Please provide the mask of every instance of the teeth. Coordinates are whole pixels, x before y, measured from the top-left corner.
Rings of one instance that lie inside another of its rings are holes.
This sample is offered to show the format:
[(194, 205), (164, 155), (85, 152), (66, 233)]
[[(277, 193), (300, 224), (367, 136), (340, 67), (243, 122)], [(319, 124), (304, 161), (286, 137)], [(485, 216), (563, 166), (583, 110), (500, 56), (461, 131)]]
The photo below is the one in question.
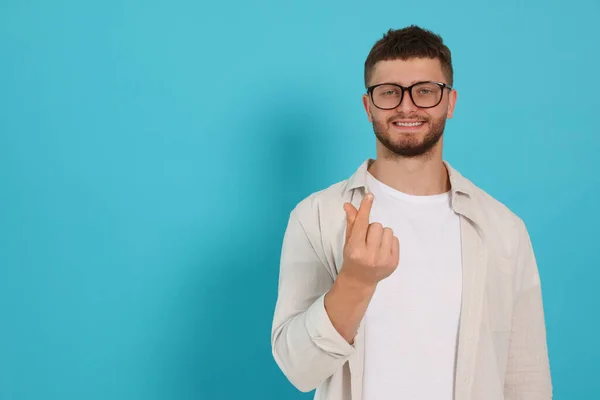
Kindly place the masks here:
[(423, 124), (423, 122), (413, 122), (407, 123), (399, 122), (395, 122), (395, 125), (400, 126), (418, 126)]

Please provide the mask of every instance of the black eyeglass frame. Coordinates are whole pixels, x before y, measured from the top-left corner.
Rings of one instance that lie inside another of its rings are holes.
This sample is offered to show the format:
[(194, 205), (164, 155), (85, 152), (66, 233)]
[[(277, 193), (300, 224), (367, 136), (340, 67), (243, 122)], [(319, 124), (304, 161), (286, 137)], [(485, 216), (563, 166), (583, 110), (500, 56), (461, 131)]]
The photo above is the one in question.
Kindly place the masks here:
[[(394, 83), (382, 83), (371, 86), (367, 88), (367, 92), (373, 104), (376, 107), (382, 110), (391, 110), (396, 108), (402, 103), (404, 96), (404, 92), (408, 91), (410, 97), (413, 104), (419, 108), (427, 109), (429, 108), (433, 108), (440, 104), (443, 98), (444, 89), (448, 88), (451, 92), (452, 87), (446, 83), (433, 81), (420, 81), (422, 82), (417, 82), (407, 87)], [(441, 89), (441, 94), (438, 102), (434, 105), (426, 107), (422, 107), (417, 105), (414, 101), (412, 92), (412, 88), (418, 85), (425, 84), (427, 83), (439, 85)], [(374, 89), (380, 86), (385, 86), (383, 85), (388, 85), (395, 86), (401, 89), (401, 94), (399, 102), (395, 107), (387, 108), (383, 108), (376, 105), (373, 97), (373, 93)]]

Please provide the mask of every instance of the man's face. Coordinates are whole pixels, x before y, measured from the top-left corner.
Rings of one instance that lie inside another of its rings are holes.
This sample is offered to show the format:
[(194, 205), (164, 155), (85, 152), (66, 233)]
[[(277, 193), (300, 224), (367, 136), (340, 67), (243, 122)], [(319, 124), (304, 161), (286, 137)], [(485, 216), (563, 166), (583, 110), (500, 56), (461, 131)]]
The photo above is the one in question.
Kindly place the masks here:
[[(455, 90), (443, 89), (442, 100), (438, 105), (432, 108), (419, 108), (412, 101), (408, 91), (405, 91), (400, 105), (390, 110), (383, 110), (376, 107), (368, 95), (363, 95), (363, 101), (369, 120), (373, 125), (374, 133), (383, 146), (396, 155), (404, 157), (417, 157), (428, 153), (438, 144), (443, 134), (447, 117), (451, 118), (453, 113), (457, 95)], [(406, 87), (418, 82), (431, 81), (449, 84), (443, 73), (438, 59), (417, 58), (407, 60), (400, 60), (380, 61), (375, 65), (369, 86), (382, 83), (395, 83)]]

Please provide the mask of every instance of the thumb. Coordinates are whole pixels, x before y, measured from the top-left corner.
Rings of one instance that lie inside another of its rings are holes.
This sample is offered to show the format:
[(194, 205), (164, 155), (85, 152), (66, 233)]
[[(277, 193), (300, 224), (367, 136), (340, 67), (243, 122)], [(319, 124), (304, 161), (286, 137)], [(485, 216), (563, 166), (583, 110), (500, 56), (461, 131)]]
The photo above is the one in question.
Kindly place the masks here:
[(346, 242), (348, 241), (351, 235), (355, 220), (358, 213), (357, 209), (351, 204), (349, 203), (345, 203), (344, 206), (344, 210), (346, 214)]

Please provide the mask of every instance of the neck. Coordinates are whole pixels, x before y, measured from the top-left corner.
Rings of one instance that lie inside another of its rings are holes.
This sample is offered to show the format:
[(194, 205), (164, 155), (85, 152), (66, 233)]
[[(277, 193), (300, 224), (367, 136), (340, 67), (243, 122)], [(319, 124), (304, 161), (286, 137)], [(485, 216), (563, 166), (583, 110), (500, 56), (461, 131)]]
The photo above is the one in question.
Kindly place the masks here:
[(439, 194), (444, 193), (450, 190), (449, 174), (442, 160), (441, 152), (437, 151), (420, 157), (409, 158), (405, 158), (397, 156), (382, 155), (379, 150), (376, 161), (371, 164), (369, 171), (377, 180), (401, 192), (412, 195), (423, 196)]

